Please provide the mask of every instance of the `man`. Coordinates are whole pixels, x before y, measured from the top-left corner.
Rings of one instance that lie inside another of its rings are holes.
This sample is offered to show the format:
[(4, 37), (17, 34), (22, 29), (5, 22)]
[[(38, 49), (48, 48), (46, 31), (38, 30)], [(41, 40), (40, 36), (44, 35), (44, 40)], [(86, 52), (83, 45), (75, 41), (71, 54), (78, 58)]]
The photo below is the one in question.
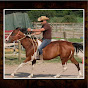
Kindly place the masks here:
[[(36, 32), (33, 34), (37, 35), (43, 32), (43, 39), (41, 40), (43, 40), (41, 44), (38, 49), (39, 53), (40, 57), (41, 56), (43, 52), (42, 49), (48, 45), (49, 43), (50, 45), (51, 39), (51, 28), (49, 24), (48, 25), (47, 20), (49, 20), (49, 18), (45, 16), (42, 16), (38, 18), (38, 21), (41, 22), (42, 26), (41, 29), (32, 29), (28, 28), (27, 31), (31, 31)], [(37, 59), (41, 59), (39, 58), (37, 57)]]

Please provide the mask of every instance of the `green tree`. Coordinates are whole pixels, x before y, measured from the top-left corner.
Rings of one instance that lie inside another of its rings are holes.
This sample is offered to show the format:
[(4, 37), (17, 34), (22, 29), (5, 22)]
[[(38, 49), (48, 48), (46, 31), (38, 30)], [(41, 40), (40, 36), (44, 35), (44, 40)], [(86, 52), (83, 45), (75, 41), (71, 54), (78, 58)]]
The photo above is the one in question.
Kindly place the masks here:
[(62, 22), (69, 23), (76, 23), (77, 22), (77, 18), (75, 16), (71, 15), (66, 15), (66, 17), (65, 15), (62, 21)]
[(35, 21), (37, 21), (38, 17), (42, 16), (46, 16), (50, 18), (55, 16), (55, 11), (53, 10), (30, 10), (32, 11), (28, 11), (29, 18), (34, 22)]
[[(80, 22), (76, 20), (79, 20), (79, 18), (81, 22), (82, 21), (83, 15), (83, 10), (31, 10), (29, 11), (28, 12), (29, 17), (32, 22), (37, 22), (38, 17), (42, 16), (46, 16), (50, 18), (50, 21), (48, 22)], [(62, 20), (62, 18), (63, 18), (63, 19)]]

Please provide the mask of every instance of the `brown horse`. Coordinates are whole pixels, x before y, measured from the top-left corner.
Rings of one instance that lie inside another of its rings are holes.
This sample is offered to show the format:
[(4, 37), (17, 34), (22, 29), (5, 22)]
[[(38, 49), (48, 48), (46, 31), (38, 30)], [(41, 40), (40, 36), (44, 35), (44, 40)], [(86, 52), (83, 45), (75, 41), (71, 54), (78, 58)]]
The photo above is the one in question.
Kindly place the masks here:
[[(53, 59), (58, 56), (60, 56), (62, 63), (63, 69), (60, 73), (60, 74), (55, 75), (57, 76), (53, 76), (56, 78), (60, 76), (62, 71), (63, 73), (66, 69), (67, 71), (67, 67), (66, 65), (68, 60), (72, 60), (70, 61), (75, 64), (77, 68), (79, 73), (78, 76), (78, 77), (82, 76), (81, 71), (79, 65), (79, 64), (74, 57), (74, 49), (75, 51), (74, 47), (71, 42), (66, 41), (62, 41), (58, 40), (60, 41), (54, 41), (52, 42), (43, 49), (43, 60), (49, 60)], [(32, 61), (32, 67), (36, 62), (35, 57), (36, 51), (38, 46), (40, 45), (41, 41), (37, 39), (34, 39), (34, 42), (33, 39), (26, 36), (24, 32), (21, 28), (16, 28), (11, 34), (8, 39), (7, 42), (12, 42), (18, 40), (19, 40), (24, 48), (25, 48), (26, 52), (26, 58), (23, 63), (21, 63), (18, 67), (11, 75), (14, 76), (14, 75), (18, 69), (25, 65), (26, 64)], [(30, 76), (27, 77), (33, 77), (33, 73), (31, 73)]]

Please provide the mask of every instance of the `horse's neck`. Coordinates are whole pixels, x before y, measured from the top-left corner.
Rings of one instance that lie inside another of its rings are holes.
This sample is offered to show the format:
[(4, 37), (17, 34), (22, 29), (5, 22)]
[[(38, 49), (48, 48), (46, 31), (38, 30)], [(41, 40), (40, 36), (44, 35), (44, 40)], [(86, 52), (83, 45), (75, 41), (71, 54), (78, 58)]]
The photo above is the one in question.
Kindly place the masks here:
[(21, 43), (23, 47), (24, 47), (27, 51), (30, 46), (30, 49), (32, 45), (29, 39), (28, 38), (24, 38), (26, 39), (21, 40)]
[[(26, 50), (26, 56), (30, 56), (30, 55), (33, 55), (34, 52), (33, 51), (34, 50), (34, 47), (35, 47), (35, 52), (38, 46), (39, 47), (41, 43), (41, 41), (40, 40), (36, 40), (35, 41), (29, 38), (25, 38), (25, 39), (21, 40), (21, 43), (22, 45), (25, 49)], [(33, 46), (33, 42), (35, 42)], [(36, 46), (37, 43), (37, 46)], [(36, 47), (35, 46), (36, 46)]]

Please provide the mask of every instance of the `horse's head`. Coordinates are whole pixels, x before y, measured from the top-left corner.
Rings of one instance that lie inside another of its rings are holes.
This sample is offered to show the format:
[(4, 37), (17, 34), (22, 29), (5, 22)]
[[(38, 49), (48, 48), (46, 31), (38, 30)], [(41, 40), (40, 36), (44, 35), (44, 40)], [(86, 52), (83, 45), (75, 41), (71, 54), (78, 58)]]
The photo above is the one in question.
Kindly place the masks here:
[[(6, 42), (11, 43), (14, 41), (18, 40), (26, 36), (23, 34), (27, 34), (23, 32), (23, 29), (22, 29), (18, 27), (19, 28), (17, 28), (14, 30), (13, 31), (6, 40)], [(25, 30), (25, 32), (26, 32), (26, 31)]]

